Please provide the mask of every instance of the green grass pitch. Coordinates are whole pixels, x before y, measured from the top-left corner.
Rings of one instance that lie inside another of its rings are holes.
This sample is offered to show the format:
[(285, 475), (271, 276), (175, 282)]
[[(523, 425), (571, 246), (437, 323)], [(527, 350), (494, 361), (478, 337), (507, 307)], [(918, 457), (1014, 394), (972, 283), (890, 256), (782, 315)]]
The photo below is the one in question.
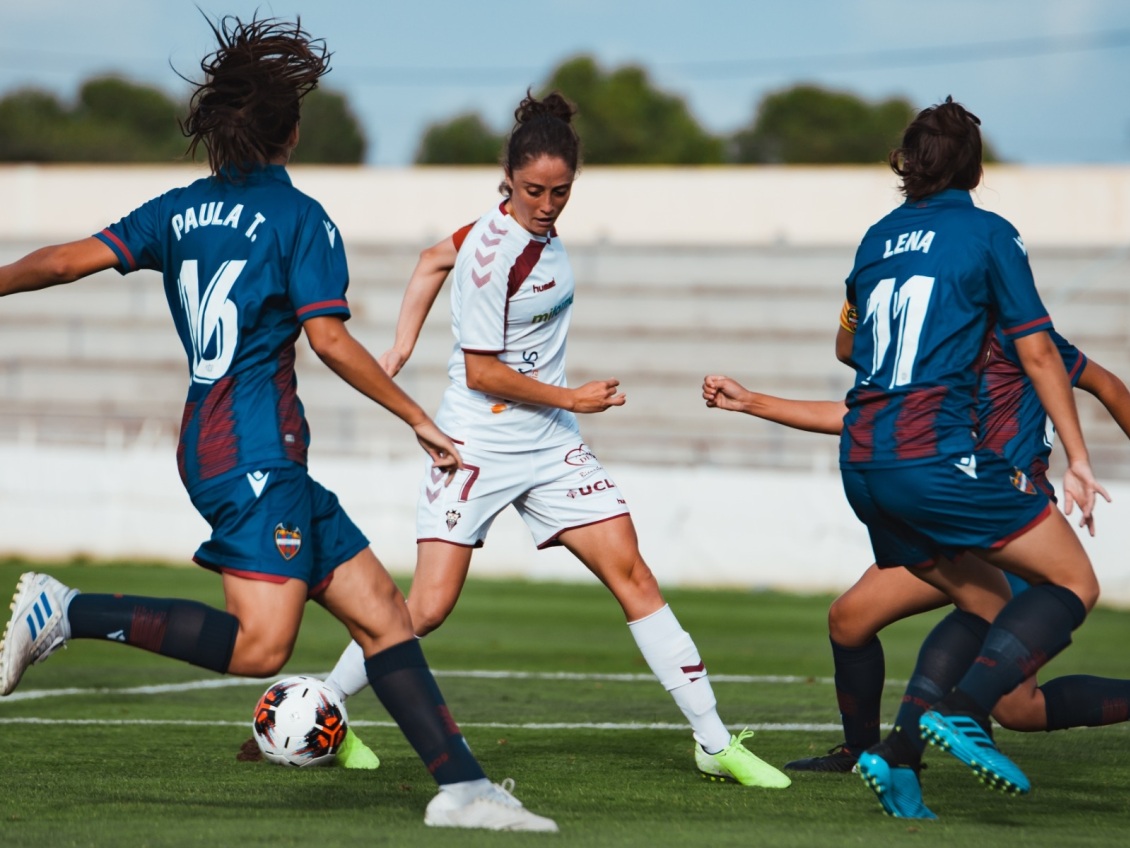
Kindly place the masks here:
[[(370, 692), (362, 693), (347, 704), (354, 727), (382, 756), (382, 768), (372, 773), (333, 768), (299, 770), (235, 760), (264, 682), (230, 680), (132, 649), (106, 643), (78, 642), (28, 672), (14, 697), (0, 701), (0, 846), (20, 846), (317, 846), (686, 846), (1124, 845), (1130, 821), (1130, 725), (1033, 735), (998, 731), (999, 744), (1030, 774), (1033, 794), (1017, 800), (986, 790), (956, 761), (930, 751), (923, 787), (938, 822), (899, 821), (885, 817), (857, 775), (799, 775), (785, 792), (707, 783), (694, 771), (691, 736), (672, 701), (648, 674), (612, 598), (600, 586), (470, 581), (455, 614), (423, 644), (453, 713), (492, 778), (514, 777), (517, 795), (532, 809), (559, 821), (559, 836), (431, 830), (422, 825), (423, 808), (434, 791), (431, 780)], [(726, 723), (757, 728), (752, 748), (775, 764), (826, 749), (840, 740), (824, 621), (828, 598), (741, 591), (677, 590), (667, 596), (707, 662)], [(36, 566), (83, 590), (189, 597), (219, 604), (221, 582), (203, 569), (116, 564)], [(1130, 613), (1099, 609), (1076, 635), (1076, 644), (1045, 669), (1044, 678), (1067, 673), (1130, 676), (1126, 653)], [(327, 673), (344, 644), (344, 630), (318, 607), (310, 604), (288, 673)], [(889, 721), (923, 635), (938, 613), (891, 627), (884, 635), (889, 680), (883, 717)], [(6, 598), (26, 564), (0, 561), (0, 590)]]

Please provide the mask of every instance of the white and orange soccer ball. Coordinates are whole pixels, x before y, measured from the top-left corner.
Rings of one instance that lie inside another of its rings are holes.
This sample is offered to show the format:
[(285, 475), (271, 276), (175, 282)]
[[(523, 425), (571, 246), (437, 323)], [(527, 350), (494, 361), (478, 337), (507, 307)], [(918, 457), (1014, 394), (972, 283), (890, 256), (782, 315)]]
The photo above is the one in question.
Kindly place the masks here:
[(265, 759), (278, 764), (299, 767), (328, 764), (332, 762), (345, 738), (348, 720), (344, 704), (322, 680), (308, 676), (294, 676), (276, 682), (267, 689), (256, 706), (253, 719), (253, 735)]

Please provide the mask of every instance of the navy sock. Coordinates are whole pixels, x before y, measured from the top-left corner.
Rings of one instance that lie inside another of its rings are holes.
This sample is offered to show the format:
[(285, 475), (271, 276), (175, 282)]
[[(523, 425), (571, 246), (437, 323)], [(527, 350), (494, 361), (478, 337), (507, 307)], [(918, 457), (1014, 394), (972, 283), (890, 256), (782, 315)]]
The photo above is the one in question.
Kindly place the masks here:
[(880, 741), (880, 707), (885, 674), (885, 660), (881, 641), (876, 637), (859, 649), (842, 646), (830, 638), (835, 669), (834, 674), (836, 693), (847, 749), (856, 755)]
[(238, 620), (231, 614), (198, 602), (178, 599), (79, 593), (71, 601), (67, 611), (72, 638), (89, 638), (120, 642), (221, 673), (227, 673), (239, 625)]
[(1045, 698), (1048, 731), (1083, 726), (1103, 726), (1127, 721), (1130, 717), (1130, 680), (1103, 678), (1087, 675), (1071, 675), (1053, 679), (1039, 687)]
[(1072, 631), (1085, 619), (1086, 609), (1081, 600), (1070, 590), (1049, 583), (1033, 586), (1010, 601), (997, 617), (987, 636), (982, 650), (958, 684), (958, 689), (986, 712), (990, 711), (1002, 695), (1010, 691), (1070, 644)]
[(951, 690), (981, 651), (983, 641), (990, 628), (990, 623), (980, 617), (956, 608), (939, 622), (923, 642), (914, 671), (895, 720), (895, 734), (920, 757), (925, 745), (918, 731), (918, 720), (922, 714)]
[(398, 725), (429, 771), (440, 785), (482, 779), (485, 775), (448, 710), (417, 640), (411, 639), (368, 657), (365, 661), (367, 677), (378, 698)]

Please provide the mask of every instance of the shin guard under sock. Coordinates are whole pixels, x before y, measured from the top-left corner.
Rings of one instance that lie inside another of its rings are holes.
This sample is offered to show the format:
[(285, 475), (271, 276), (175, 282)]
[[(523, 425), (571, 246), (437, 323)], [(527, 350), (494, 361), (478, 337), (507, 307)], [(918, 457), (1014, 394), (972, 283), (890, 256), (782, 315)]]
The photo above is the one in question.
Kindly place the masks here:
[(382, 704), (396, 722), (429, 771), (440, 785), (483, 779), (485, 775), (448, 710), (417, 640), (413, 638), (376, 653), (365, 660), (365, 667), (370, 684)]
[(231, 614), (198, 602), (185, 600), (102, 594), (79, 593), (70, 602), (67, 613), (72, 638), (90, 638), (120, 642), (217, 672), (227, 673), (239, 627), (239, 621)]
[(957, 608), (940, 621), (925, 639), (920, 650), (917, 663), (895, 720), (895, 731), (901, 733), (904, 741), (921, 755), (925, 745), (918, 732), (918, 720), (922, 714), (952, 689), (981, 651), (984, 638), (990, 627), (989, 621)]
[(1072, 631), (1082, 623), (1086, 615), (1086, 609), (1081, 600), (1070, 590), (1050, 584), (1035, 585), (1011, 600), (998, 615), (987, 635), (981, 652), (958, 684), (958, 689), (986, 712), (990, 711), (1002, 695), (1009, 692), (1070, 644)]
[(880, 706), (885, 674), (885, 659), (881, 641), (875, 637), (864, 646), (857, 648), (842, 646), (830, 638), (834, 663), (834, 680), (846, 747), (853, 753), (857, 754), (878, 743), (880, 738)]

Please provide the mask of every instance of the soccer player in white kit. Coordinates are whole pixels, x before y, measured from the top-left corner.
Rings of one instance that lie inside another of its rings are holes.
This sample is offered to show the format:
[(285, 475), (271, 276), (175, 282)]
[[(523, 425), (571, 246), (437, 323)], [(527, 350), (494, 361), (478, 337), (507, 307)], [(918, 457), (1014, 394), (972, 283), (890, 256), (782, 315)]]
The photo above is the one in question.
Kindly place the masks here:
[[(770, 788), (786, 788), (791, 779), (744, 747), (749, 730), (733, 737), (720, 719), (706, 668), (692, 639), (681, 627), (642, 556), (625, 497), (582, 438), (575, 413), (597, 413), (626, 402), (616, 379), (598, 380), (570, 389), (565, 378), (565, 351), (574, 295), (574, 276), (554, 224), (568, 202), (580, 159), (580, 142), (571, 123), (575, 109), (555, 92), (540, 100), (529, 95), (520, 103), (504, 155), (503, 200), (470, 227), (423, 254), (406, 293), (397, 332), (397, 346), (380, 360), (394, 374), (410, 354), (424, 319), (446, 275), (455, 248), (452, 316), (455, 343), (448, 367), (450, 382), (435, 421), (458, 445), (466, 467), (451, 482), (425, 468), (417, 510), (418, 560), (408, 602), (415, 632), (422, 636), (440, 626), (457, 602), (475, 548), (481, 546), (495, 517), (510, 504), (521, 514), (539, 548), (563, 544), (609, 588), (620, 604), (646, 662), (689, 720), (694, 733), (697, 766), (705, 777)], [(358, 650), (351, 644), (327, 681), (347, 697), (365, 683)]]

